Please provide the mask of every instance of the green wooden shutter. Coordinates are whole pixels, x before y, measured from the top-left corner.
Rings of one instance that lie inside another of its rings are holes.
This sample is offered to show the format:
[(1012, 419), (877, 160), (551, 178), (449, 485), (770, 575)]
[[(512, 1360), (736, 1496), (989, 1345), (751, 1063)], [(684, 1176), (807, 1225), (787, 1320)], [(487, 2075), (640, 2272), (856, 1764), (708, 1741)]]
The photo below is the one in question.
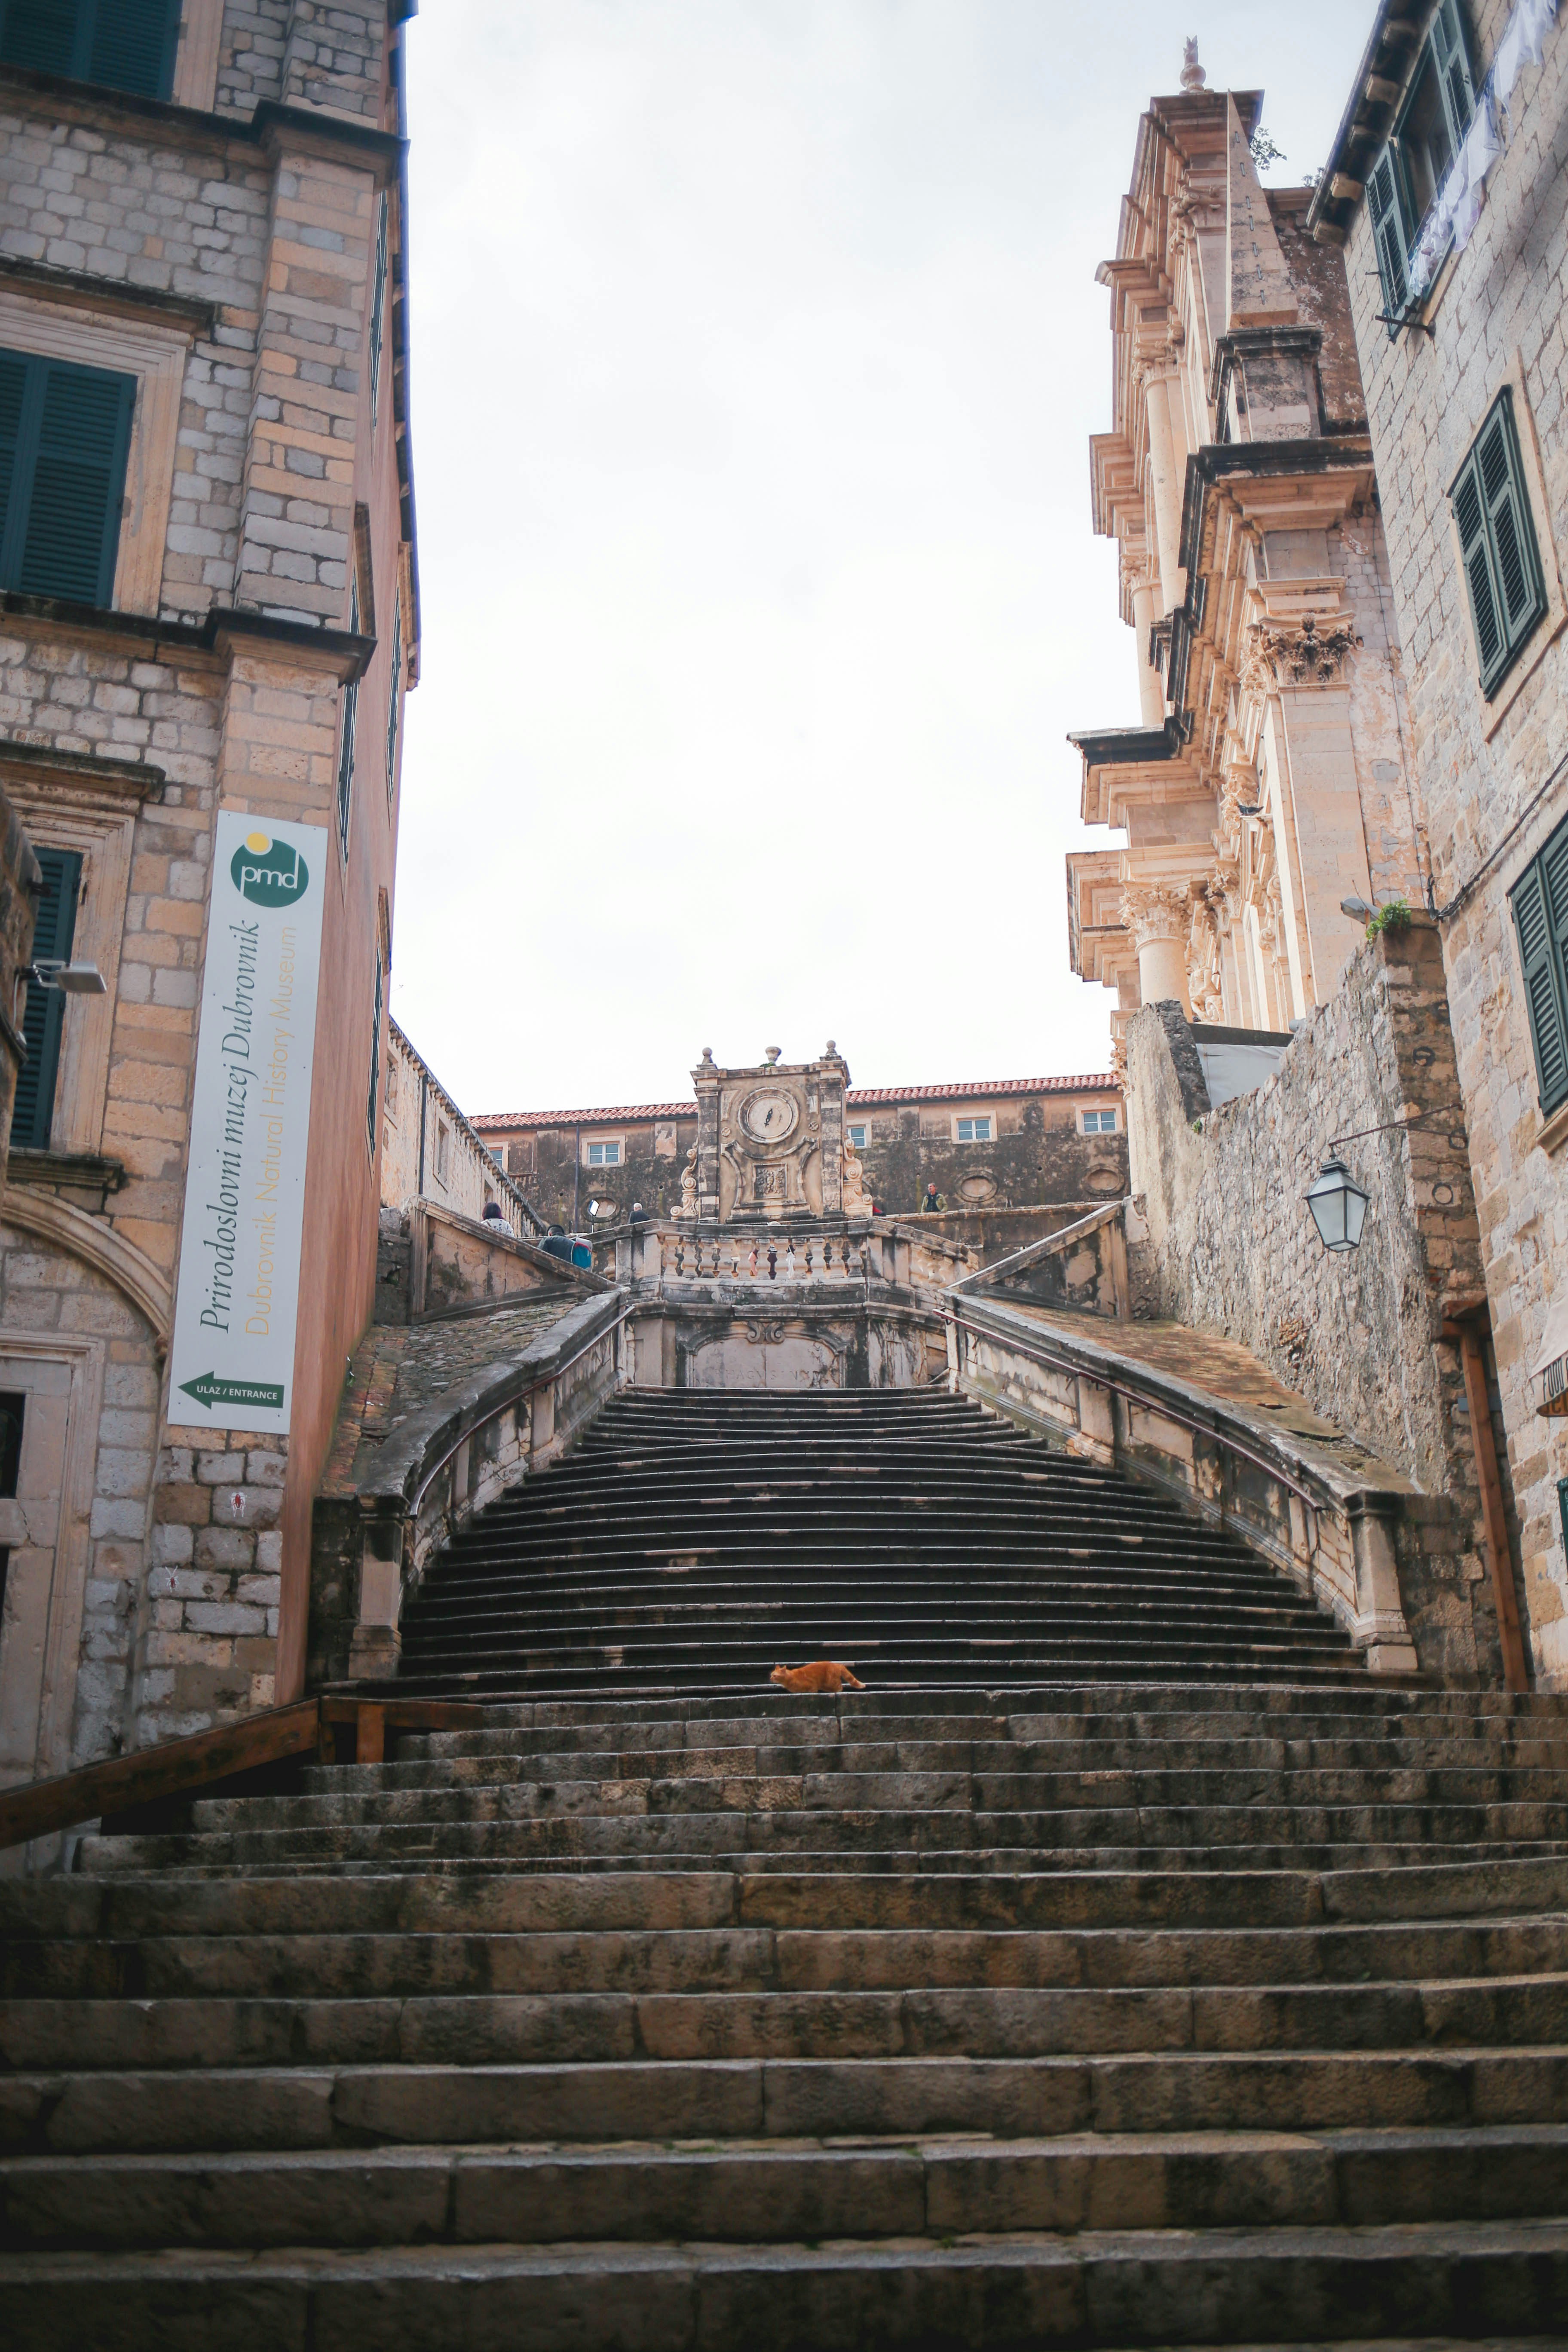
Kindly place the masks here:
[[(357, 714), (358, 679), (348, 682), (343, 690), (336, 801), (341, 852), (347, 858), (352, 811), (352, 798)], [(360, 626), (360, 610), (356, 578), (351, 583), (350, 631), (357, 635)]]
[(1475, 94), (1466, 29), (1458, 0), (1440, 0), (1434, 16), (1430, 39), (1436, 78), (1454, 155), (1458, 155), (1475, 113)]
[[(61, 991), (28, 982), (22, 1027), (28, 1055), (17, 1077), (10, 1143), (16, 1149), (45, 1149), (48, 1143), (66, 999)], [(37, 960), (70, 960), (82, 864), (80, 854), (35, 845), (44, 881), (36, 914), (33, 956)]]
[(1366, 184), (1381, 283), (1390, 338), (1394, 335), (1409, 298), (1407, 254), (1408, 226), (1403, 165), (1396, 143), (1391, 141), (1378, 160)]
[(1471, 453), (1450, 493), (1461, 540), (1462, 555), (1481, 671), (1482, 688), (1486, 691), (1500, 674), (1507, 649), (1499, 596), (1493, 573), (1478, 456)]
[(50, 362), (45, 367), (26, 525), (13, 585), (25, 592), (107, 606), (111, 598), (134, 390), (133, 377)]
[(1495, 559), (1505, 630), (1510, 652), (1518, 649), (1545, 608), (1544, 585), (1513, 424), (1510, 395), (1505, 391), (1484, 427), (1477, 446), (1480, 484)]
[(403, 652), (400, 596), (394, 595), (394, 625), (391, 656), (386, 743), (386, 782), (389, 805), (395, 792), (397, 751), (402, 707)]
[(1568, 976), (1564, 965), (1564, 950), (1568, 945), (1568, 827), (1564, 825), (1510, 891), (1542, 1110), (1549, 1114), (1568, 1097)]
[[(28, 371), (27, 362), (18, 355), (0, 351), (0, 550), (4, 550), (13, 485), (17, 471), (19, 441)], [(4, 574), (0, 572), (0, 584), (4, 583)]]
[(135, 389), (134, 377), (10, 352), (0, 352), (0, 587), (106, 606), (111, 598)]
[(172, 90), (179, 27), (180, 0), (0, 0), (0, 60), (155, 98), (167, 98)]
[(378, 1143), (377, 1117), (381, 1073), (384, 995), (384, 969), (381, 954), (378, 949), (375, 964), (372, 1051), (367, 1105), (367, 1127), (371, 1151), (374, 1158)]
[(384, 337), (384, 328), (388, 268), (389, 198), (384, 192), (378, 206), (378, 226), (370, 328), (369, 355), (369, 404), (373, 426), (375, 420)]
[(1506, 389), (1494, 405), (1450, 490), (1461, 541), (1484, 692), (1489, 698), (1547, 608), (1546, 590), (1511, 414), (1511, 395)]
[(0, 18), (0, 62), (68, 77), (75, 73), (79, 30), (83, 14), (81, 0), (5, 0)]

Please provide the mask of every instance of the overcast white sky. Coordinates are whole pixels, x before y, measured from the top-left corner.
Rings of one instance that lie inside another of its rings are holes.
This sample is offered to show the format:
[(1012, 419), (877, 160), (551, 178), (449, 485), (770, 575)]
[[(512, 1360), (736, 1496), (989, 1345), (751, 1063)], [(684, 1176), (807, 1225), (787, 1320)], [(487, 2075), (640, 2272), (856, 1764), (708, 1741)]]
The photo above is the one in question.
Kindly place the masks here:
[(1061, 0), (429, 0), (410, 27), (413, 416), (424, 618), (423, 682), (408, 704), (393, 1000), (395, 1014), (469, 1113), (682, 1097), (703, 1045), (729, 1062), (810, 1056), (834, 1035), (863, 1086), (1104, 1068), (1111, 996), (1068, 972), (1063, 851), (1085, 839), (1069, 728), (1137, 719), (1131, 634), (1116, 618), (1112, 548), (1089, 531), (1087, 436), (1110, 423), (1109, 300), (1093, 270), (1112, 248), (1140, 113), (1151, 94), (1176, 88), (1184, 34), (1196, 30), (1211, 87), (1262, 87), (1286, 184), (1322, 161), (1372, 16), (1372, 0), (1211, 0), (1201, 14), (1131, 0), (1088, 8)]

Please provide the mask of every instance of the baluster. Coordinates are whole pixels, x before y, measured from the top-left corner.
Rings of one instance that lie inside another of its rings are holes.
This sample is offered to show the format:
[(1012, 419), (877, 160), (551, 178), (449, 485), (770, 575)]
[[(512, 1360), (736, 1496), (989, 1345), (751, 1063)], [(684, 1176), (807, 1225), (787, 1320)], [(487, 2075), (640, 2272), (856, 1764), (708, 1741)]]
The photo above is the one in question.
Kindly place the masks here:
[(684, 1234), (677, 1235), (675, 1256), (675, 1270), (678, 1279), (683, 1276), (684, 1268)]
[(808, 1282), (813, 1278), (813, 1250), (811, 1242), (808, 1238), (805, 1247), (805, 1264), (806, 1278)]
[(778, 1253), (775, 1245), (770, 1241), (767, 1252), (768, 1276), (770, 1280), (776, 1279)]
[(793, 1237), (788, 1240), (786, 1246), (786, 1279), (794, 1282), (795, 1272), (795, 1255)]
[(750, 1249), (749, 1263), (749, 1271), (751, 1277), (754, 1279), (757, 1272), (758, 1259), (758, 1246), (754, 1240)]

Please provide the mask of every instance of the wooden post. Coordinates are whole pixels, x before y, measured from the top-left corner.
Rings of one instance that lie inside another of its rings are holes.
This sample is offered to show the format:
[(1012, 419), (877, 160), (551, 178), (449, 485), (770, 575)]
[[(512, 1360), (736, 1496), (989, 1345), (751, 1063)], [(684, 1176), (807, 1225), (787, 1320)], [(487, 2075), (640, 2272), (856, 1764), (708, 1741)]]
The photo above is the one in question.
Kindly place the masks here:
[(372, 1703), (358, 1703), (355, 1711), (356, 1735), (355, 1761), (360, 1764), (383, 1762), (384, 1756), (385, 1710), (384, 1706)]
[(1471, 1428), (1472, 1443), (1485, 1518), (1506, 1685), (1510, 1692), (1524, 1692), (1530, 1685), (1519, 1619), (1510, 1551), (1489, 1402), (1482, 1334), (1476, 1320), (1468, 1317), (1458, 1328)]

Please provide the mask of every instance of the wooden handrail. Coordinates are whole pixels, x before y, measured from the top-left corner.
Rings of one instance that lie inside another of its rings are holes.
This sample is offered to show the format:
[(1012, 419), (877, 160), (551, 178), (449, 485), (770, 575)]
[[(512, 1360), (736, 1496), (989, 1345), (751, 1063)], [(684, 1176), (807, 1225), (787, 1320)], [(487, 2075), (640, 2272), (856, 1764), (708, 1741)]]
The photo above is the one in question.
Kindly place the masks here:
[(197, 1791), (217, 1780), (292, 1757), (315, 1753), (323, 1762), (335, 1760), (338, 1727), (354, 1727), (356, 1761), (382, 1760), (386, 1730), (460, 1730), (482, 1724), (485, 1709), (477, 1704), (414, 1698), (358, 1699), (351, 1696), (321, 1696), (253, 1714), (236, 1723), (125, 1754), (49, 1779), (0, 1790), (0, 1851), (77, 1823)]

